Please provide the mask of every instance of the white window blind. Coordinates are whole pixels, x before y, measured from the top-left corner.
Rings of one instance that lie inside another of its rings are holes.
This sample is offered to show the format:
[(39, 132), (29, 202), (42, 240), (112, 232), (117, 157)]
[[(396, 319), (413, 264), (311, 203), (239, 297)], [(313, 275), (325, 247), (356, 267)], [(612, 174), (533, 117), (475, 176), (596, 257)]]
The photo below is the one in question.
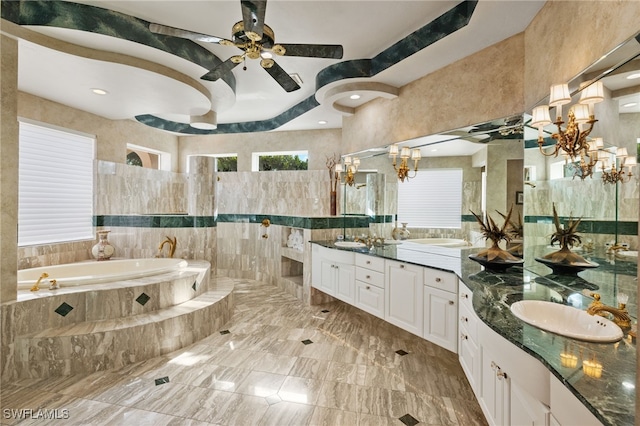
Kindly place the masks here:
[(21, 121), (19, 139), (19, 193), (18, 242), (19, 246), (62, 242), (94, 238), (92, 222), (93, 208), (93, 166), (95, 139), (90, 137)]
[(398, 222), (403, 223), (408, 223), (409, 227), (430, 228), (461, 228), (462, 188), (462, 169), (430, 169), (428, 170), (419, 170), (416, 176), (408, 181), (398, 183)]

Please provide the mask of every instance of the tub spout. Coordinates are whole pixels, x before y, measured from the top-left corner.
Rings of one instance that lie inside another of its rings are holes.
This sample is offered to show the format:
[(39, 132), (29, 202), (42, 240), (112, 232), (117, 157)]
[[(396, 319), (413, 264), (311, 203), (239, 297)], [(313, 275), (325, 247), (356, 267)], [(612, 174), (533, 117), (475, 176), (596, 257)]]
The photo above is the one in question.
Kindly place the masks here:
[(170, 237), (166, 236), (165, 240), (163, 240), (160, 244), (158, 248), (158, 253), (156, 257), (161, 257), (163, 248), (165, 244), (169, 244), (169, 258), (173, 258), (176, 249), (177, 241), (177, 236), (172, 239)]
[(35, 292), (35, 291), (39, 291), (40, 288), (39, 287), (43, 279), (45, 279), (49, 277), (49, 274), (45, 272), (46, 273), (42, 273), (35, 284), (31, 287), (30, 291)]

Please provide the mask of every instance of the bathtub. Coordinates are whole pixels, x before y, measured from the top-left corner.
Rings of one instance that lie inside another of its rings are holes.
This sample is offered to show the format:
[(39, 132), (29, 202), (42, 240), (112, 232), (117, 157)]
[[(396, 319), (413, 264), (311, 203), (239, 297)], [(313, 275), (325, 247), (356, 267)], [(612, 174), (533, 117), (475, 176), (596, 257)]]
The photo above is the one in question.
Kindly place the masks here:
[[(19, 270), (17, 274), (18, 282), (18, 290), (31, 288), (43, 273), (49, 273), (49, 280), (55, 279), (61, 287), (86, 285), (138, 278), (154, 275), (185, 268), (189, 262), (183, 259), (161, 258), (147, 258), (145, 259), (122, 259), (103, 261), (91, 261)], [(42, 285), (42, 289), (47, 288)]]
[(446, 247), (466, 247), (471, 245), (468, 242), (462, 239), (446, 238), (425, 238), (421, 239), (410, 239), (405, 241), (410, 242), (421, 244), (432, 245)]

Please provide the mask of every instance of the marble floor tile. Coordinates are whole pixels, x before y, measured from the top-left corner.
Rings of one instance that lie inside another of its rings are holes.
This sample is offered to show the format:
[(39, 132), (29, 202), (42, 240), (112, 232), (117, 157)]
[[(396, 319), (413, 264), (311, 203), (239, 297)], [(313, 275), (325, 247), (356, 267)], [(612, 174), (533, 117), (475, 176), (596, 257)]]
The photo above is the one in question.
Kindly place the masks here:
[[(98, 425), (128, 426), (133, 425), (201, 426), (208, 425), (320, 426), (403, 425), (400, 418), (410, 416), (421, 424), (442, 425), (486, 425), (482, 412), (454, 354), (342, 302), (334, 302), (318, 306), (308, 306), (273, 286), (246, 279), (233, 279), (235, 304), (233, 317), (216, 332), (194, 344), (162, 356), (85, 376), (74, 376), (37, 380), (23, 380), (3, 385), (0, 394), (3, 409), (68, 409), (69, 419), (63, 424), (89, 426)], [(27, 425), (44, 424), (35, 419), (1, 419), (1, 425)]]

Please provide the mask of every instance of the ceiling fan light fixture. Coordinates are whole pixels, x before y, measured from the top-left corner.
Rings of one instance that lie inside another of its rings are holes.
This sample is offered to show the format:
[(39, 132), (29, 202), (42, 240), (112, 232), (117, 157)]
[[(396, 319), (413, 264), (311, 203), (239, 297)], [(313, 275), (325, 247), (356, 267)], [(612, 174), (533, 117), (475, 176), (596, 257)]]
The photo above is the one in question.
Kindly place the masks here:
[(190, 126), (197, 129), (204, 130), (215, 130), (217, 127), (217, 113), (211, 109), (207, 114), (203, 115), (193, 116), (190, 117)]

